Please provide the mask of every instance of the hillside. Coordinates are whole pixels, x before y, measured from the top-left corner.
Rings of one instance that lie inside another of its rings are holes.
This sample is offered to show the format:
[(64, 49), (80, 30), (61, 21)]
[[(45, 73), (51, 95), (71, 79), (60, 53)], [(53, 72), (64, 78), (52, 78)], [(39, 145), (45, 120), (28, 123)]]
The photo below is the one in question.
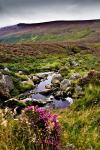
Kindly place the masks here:
[(0, 29), (0, 42), (3, 43), (23, 43), (42, 42), (47, 41), (51, 42), (56, 41), (56, 42), (61, 41), (71, 41), (92, 42), (99, 42), (100, 40), (100, 20), (90, 20), (88, 21), (56, 21), (40, 23), (33, 24), (29, 24), (21, 23), (13, 26), (5, 27)]

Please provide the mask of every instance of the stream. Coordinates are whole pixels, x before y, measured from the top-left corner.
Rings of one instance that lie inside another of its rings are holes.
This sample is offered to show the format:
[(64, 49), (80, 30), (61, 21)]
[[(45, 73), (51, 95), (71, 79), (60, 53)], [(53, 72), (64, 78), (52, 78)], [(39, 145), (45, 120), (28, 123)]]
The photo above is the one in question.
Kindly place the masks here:
[[(47, 77), (46, 78), (41, 80), (41, 81), (36, 87), (33, 91), (34, 91), (34, 94), (32, 94), (32, 99), (35, 100), (33, 99), (37, 100), (41, 100), (39, 99), (44, 100), (48, 100), (49, 99), (51, 95), (49, 94), (45, 96), (45, 95), (40, 94), (40, 92), (45, 91), (46, 90), (45, 86), (51, 84), (52, 76), (54, 73), (52, 72), (45, 72), (47, 73), (43, 73), (47, 75)], [(45, 107), (48, 108), (65, 108), (69, 106), (70, 104), (68, 101), (60, 99), (60, 100), (55, 99), (52, 95), (52, 101), (46, 104)]]

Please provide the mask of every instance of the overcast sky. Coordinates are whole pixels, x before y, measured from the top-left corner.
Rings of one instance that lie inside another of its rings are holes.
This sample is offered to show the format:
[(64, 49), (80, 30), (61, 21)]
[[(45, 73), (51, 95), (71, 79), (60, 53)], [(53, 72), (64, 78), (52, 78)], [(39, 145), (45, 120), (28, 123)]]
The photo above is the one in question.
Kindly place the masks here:
[(0, 0), (0, 27), (11, 25), (19, 23), (33, 23), (49, 21), (56, 20), (75, 20), (94, 19), (100, 19), (100, 0)]

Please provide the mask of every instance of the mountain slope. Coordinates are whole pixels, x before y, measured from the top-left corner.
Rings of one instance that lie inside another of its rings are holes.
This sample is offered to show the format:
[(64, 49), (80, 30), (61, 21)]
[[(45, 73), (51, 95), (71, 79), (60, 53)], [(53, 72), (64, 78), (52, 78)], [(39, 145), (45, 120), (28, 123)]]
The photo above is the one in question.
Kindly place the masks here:
[(56, 21), (41, 23), (31, 24), (27, 24), (21, 23), (13, 26), (1, 28), (0, 31), (0, 42), (3, 43), (26, 43), (39, 42), (50, 41), (48, 42), (57, 41), (84, 41), (89, 42), (87, 41), (99, 42), (100, 40), (100, 20), (91, 20), (87, 21)]

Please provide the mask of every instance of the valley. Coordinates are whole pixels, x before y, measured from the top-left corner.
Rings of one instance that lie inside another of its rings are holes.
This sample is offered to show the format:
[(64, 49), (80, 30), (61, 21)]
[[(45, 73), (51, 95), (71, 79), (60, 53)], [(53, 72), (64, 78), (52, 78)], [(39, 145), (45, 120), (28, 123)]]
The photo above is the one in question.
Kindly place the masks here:
[[(8, 149), (15, 150), (16, 144), (14, 143), (13, 132), (13, 127), (20, 132), (22, 128), (28, 124), (19, 124), (23, 126), (17, 127), (21, 119), (13, 121), (13, 116), (18, 119), (22, 111), (26, 108), (32, 106), (37, 107), (48, 110), (52, 113), (57, 114), (60, 126), (61, 126), (61, 133), (60, 137), (61, 145), (61, 150), (99, 150), (100, 145), (99, 140), (99, 135), (100, 119), (99, 115), (100, 111), (99, 109), (100, 105), (100, 20), (92, 20), (88, 21), (58, 21), (36, 24), (26, 24), (22, 23), (17, 25), (3, 28), (0, 29), (0, 107), (4, 112), (7, 107), (8, 111), (14, 112), (10, 119), (4, 116), (8, 122), (8, 129), (6, 125), (4, 131), (2, 126), (0, 126), (1, 131), (0, 136), (0, 149), (3, 150), (6, 148), (2, 146), (2, 141)], [(18, 139), (16, 134), (15, 139), (18, 144), (16, 148), (24, 150), (23, 145), (25, 146), (25, 149), (29, 149), (38, 150), (38, 144), (37, 149), (33, 148), (34, 142), (32, 144), (29, 139), (33, 137), (29, 131), (33, 132), (29, 127), (27, 133), (24, 130), (23, 133), (27, 134), (28, 144), (23, 144)], [(7, 138), (6, 132), (11, 138), (7, 141), (12, 141), (12, 145), (10, 147), (6, 140), (1, 140)], [(26, 140), (23, 136), (23, 141)], [(11, 131), (12, 137), (10, 134)]]

